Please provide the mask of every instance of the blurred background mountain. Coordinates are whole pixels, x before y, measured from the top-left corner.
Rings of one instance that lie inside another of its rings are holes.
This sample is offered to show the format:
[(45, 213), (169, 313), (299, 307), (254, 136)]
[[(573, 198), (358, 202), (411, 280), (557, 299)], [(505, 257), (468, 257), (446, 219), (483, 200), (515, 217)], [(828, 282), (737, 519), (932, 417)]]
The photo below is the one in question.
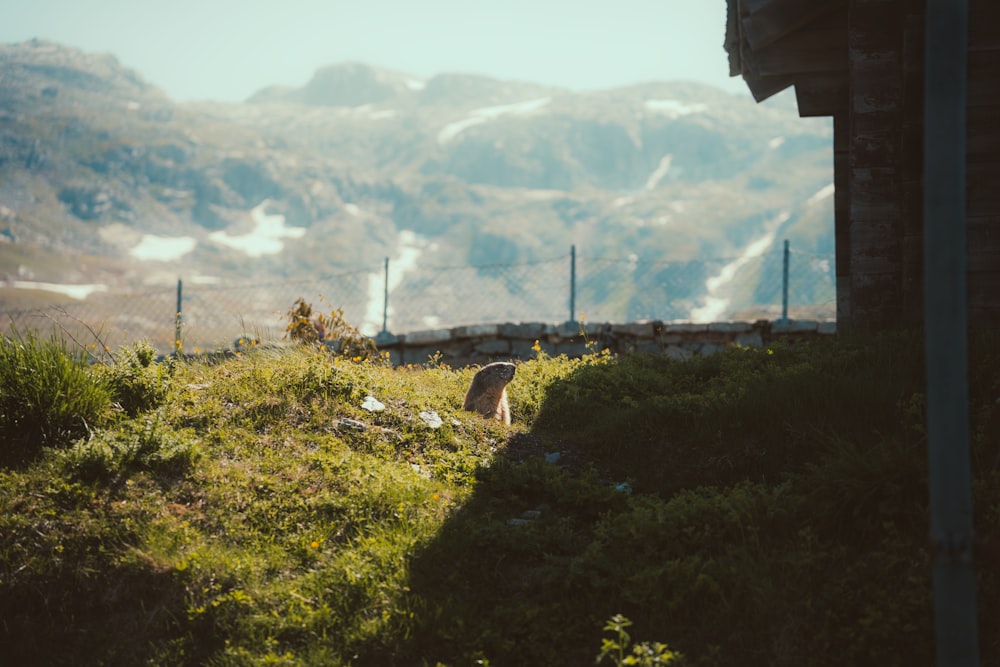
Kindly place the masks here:
[[(112, 289), (171, 284), (180, 276), (203, 285), (301, 279), (378, 267), (386, 256), (414, 268), (531, 263), (565, 255), (572, 244), (583, 257), (661, 262), (736, 259), (763, 243), (771, 254), (788, 238), (797, 251), (828, 259), (833, 256), (832, 133), (828, 119), (799, 119), (793, 100), (785, 95), (763, 104), (704, 85), (660, 82), (584, 93), (465, 74), (443, 74), (427, 80), (354, 62), (323, 67), (301, 88), (266, 86), (243, 103), (176, 103), (113, 56), (87, 53), (54, 43), (35, 40), (0, 46), (0, 308), (24, 308), (54, 297), (24, 287), (43, 283), (100, 285)], [(764, 296), (758, 269), (735, 266), (728, 290), (744, 295), (721, 317), (774, 297), (771, 275)], [(610, 281), (587, 294), (594, 312), (607, 300), (637, 300), (630, 287)], [(694, 304), (709, 293), (703, 274), (673, 295)], [(832, 274), (828, 261), (816, 270)]]

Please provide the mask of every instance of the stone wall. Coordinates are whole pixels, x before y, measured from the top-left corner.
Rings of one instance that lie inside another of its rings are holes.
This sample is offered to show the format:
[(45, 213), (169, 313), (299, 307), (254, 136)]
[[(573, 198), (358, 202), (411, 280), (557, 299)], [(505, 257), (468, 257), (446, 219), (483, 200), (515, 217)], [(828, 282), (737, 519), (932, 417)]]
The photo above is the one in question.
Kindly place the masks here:
[(776, 321), (759, 320), (755, 322), (724, 322), (707, 324), (667, 323), (656, 321), (621, 324), (601, 323), (566, 323), (558, 325), (543, 323), (514, 323), (473, 325), (413, 332), (399, 335), (381, 334), (375, 339), (380, 350), (388, 351), (393, 365), (422, 364), (430, 357), (440, 354), (440, 361), (454, 367), (508, 360), (527, 360), (535, 357), (535, 342), (548, 355), (578, 357), (590, 351), (607, 349), (614, 353), (643, 352), (667, 355), (679, 359), (712, 353), (730, 345), (765, 346), (780, 340), (807, 340), (836, 333), (836, 322), (804, 320)]

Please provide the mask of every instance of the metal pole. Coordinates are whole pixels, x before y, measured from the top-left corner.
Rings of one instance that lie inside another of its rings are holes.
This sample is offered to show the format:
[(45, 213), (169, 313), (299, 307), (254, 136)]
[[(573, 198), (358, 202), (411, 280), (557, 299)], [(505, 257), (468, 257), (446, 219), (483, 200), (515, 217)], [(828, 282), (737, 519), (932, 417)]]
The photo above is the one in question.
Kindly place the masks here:
[(575, 244), (571, 246), (571, 265), (569, 311), (569, 322), (576, 322), (575, 313), (576, 270), (576, 253)]
[(383, 313), (383, 325), (381, 333), (386, 334), (388, 333), (387, 328), (387, 319), (389, 290), (389, 257), (386, 256), (384, 266), (384, 290)]
[(177, 295), (175, 317), (175, 326), (174, 353), (175, 357), (179, 357), (182, 349), (182, 280), (178, 277), (177, 286)]
[(924, 202), (924, 312), (930, 505), (930, 536), (932, 547), (936, 664), (951, 667), (971, 667), (979, 664), (975, 574), (973, 562), (973, 535), (969, 435), (966, 266), (966, 116), (968, 0), (926, 0), (925, 35)]
[(782, 322), (788, 322), (788, 303), (789, 281), (789, 265), (790, 259), (789, 240), (784, 240), (783, 263), (782, 294)]

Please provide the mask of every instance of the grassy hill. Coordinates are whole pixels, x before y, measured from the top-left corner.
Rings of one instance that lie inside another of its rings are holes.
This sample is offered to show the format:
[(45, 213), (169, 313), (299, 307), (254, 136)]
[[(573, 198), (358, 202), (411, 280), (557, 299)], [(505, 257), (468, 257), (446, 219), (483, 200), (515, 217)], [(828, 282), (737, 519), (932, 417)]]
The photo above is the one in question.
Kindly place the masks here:
[[(538, 358), (520, 365), (509, 389), (514, 425), (508, 428), (459, 409), (473, 371), (437, 365), (395, 368), (299, 346), (185, 363), (157, 362), (142, 344), (111, 353), (87, 348), (101, 363), (90, 363), (56, 343), (35, 338), (0, 343), (0, 653), (9, 664), (166, 665), (592, 665), (605, 640), (620, 641), (624, 615), (644, 664), (735, 665), (930, 665), (933, 661), (921, 340), (908, 333), (761, 349), (732, 348), (713, 356), (680, 362), (654, 356)], [(970, 365), (981, 631), (984, 665), (1000, 661), (1000, 384), (1000, 356), (995, 339), (975, 342)], [(612, 650), (604, 665), (623, 660)]]

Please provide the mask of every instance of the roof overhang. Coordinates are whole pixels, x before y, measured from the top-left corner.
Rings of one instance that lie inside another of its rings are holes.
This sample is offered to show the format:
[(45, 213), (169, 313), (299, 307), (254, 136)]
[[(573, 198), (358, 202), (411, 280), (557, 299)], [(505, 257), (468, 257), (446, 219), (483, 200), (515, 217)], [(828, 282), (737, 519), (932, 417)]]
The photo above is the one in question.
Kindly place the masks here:
[(728, 52), (731, 76), (742, 76), (755, 100), (759, 102), (791, 86), (795, 86), (801, 116), (833, 115), (846, 103), (848, 86), (847, 0), (727, 0), (728, 8), (725, 47)]

